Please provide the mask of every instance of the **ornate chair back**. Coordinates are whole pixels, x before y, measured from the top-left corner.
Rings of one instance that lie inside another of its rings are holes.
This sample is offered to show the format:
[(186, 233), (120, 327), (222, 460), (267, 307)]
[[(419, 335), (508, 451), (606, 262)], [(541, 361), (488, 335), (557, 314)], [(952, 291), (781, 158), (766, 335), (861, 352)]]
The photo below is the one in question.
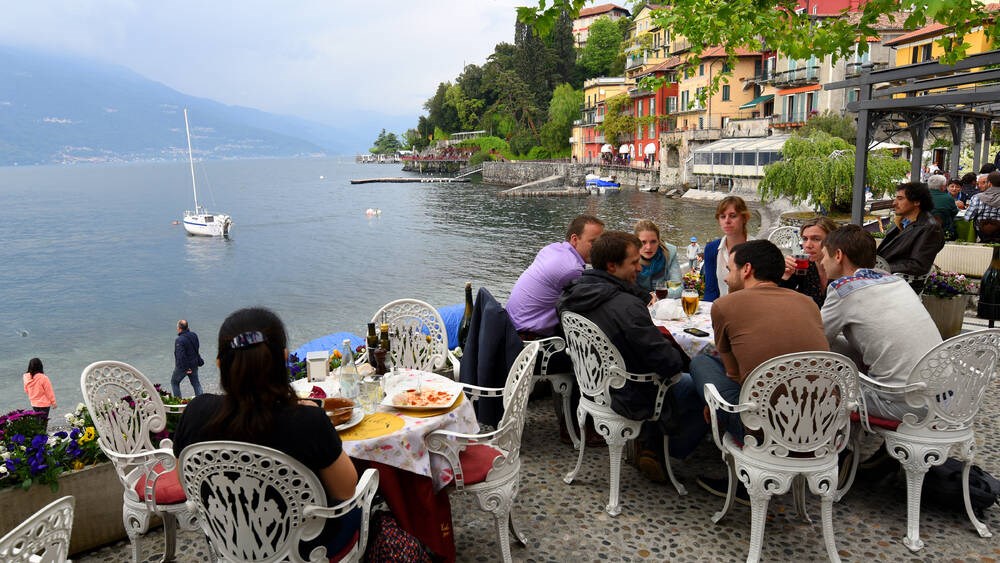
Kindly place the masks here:
[(800, 228), (793, 226), (783, 226), (774, 229), (768, 235), (767, 239), (783, 250), (787, 250), (792, 253), (798, 253), (801, 249), (801, 241)]
[(824, 457), (844, 449), (849, 437), (850, 422), (849, 415), (857, 403), (859, 395), (856, 366), (847, 357), (831, 352), (810, 351), (783, 355), (764, 362), (750, 373), (741, 388), (740, 403), (754, 405), (740, 414), (747, 432), (744, 440), (745, 450), (759, 452), (780, 458), (788, 458), (805, 452), (816, 457)]
[[(134, 484), (128, 475), (149, 460), (120, 456), (147, 452), (155, 449), (151, 435), (162, 431), (166, 425), (166, 410), (158, 392), (150, 381), (134, 367), (125, 363), (113, 361), (103, 361), (90, 364), (81, 374), (81, 385), (85, 403), (97, 429), (99, 445), (110, 457), (121, 481), (127, 490)], [(170, 447), (168, 442), (161, 447)]]
[(510, 370), (504, 389), (502, 398), (504, 407), (504, 413), (497, 427), (500, 432), (495, 438), (494, 446), (506, 453), (502, 465), (510, 465), (518, 461), (523, 430), (525, 424), (528, 399), (532, 386), (532, 375), (538, 355), (540, 346), (538, 342), (529, 342), (516, 358)]
[(1000, 329), (988, 329), (958, 335), (940, 344), (926, 353), (913, 368), (908, 379), (909, 384), (921, 382), (926, 384), (925, 388), (907, 392), (905, 397), (909, 406), (927, 408), (925, 417), (910, 413), (904, 415), (899, 431), (903, 432), (924, 430), (933, 431), (947, 431), (964, 430), (970, 428), (983, 400), (989, 381), (996, 375), (1000, 356)]
[(0, 560), (9, 563), (62, 563), (68, 560), (71, 532), (73, 523), (75, 499), (71, 496), (66, 496), (52, 502), (35, 513), (0, 539)]
[(414, 299), (399, 299), (386, 304), (373, 315), (371, 322), (379, 323), (386, 322), (390, 325), (390, 361), (394, 366), (425, 371), (433, 371), (444, 366), (448, 355), (447, 332), (445, 323), (437, 310), (425, 302)]
[(572, 312), (563, 312), (562, 317), (563, 326), (566, 337), (566, 350), (572, 361), (577, 380), (582, 394), (592, 398), (595, 403), (605, 406), (611, 406), (610, 390), (621, 388), (627, 380), (618, 373), (626, 371), (624, 361), (619, 351), (597, 325), (582, 316)]
[[(219, 558), (226, 561), (303, 561), (299, 553), (299, 543), (317, 536), (323, 529), (325, 517), (340, 517), (357, 506), (362, 506), (364, 513), (358, 543), (345, 560), (358, 560), (365, 549), (371, 501), (377, 487), (377, 473), (370, 469), (362, 476), (353, 499), (328, 509), (325, 491), (318, 477), (299, 461), (280, 451), (258, 445), (232, 441), (209, 441), (190, 445), (181, 452), (180, 463), (183, 484), (190, 503), (197, 507), (201, 527)], [(325, 554), (325, 548), (317, 547), (309, 555), (309, 561), (325, 561), (335, 554)]]

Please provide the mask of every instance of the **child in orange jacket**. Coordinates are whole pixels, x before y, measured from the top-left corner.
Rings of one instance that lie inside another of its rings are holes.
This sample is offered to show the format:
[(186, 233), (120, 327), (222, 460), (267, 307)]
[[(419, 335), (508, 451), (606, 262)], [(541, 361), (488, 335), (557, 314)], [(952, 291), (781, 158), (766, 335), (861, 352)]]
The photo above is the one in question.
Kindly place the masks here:
[(27, 371), (23, 376), (24, 389), (27, 394), (31, 406), (33, 410), (43, 413), (47, 422), (50, 409), (57, 406), (51, 382), (43, 372), (42, 361), (38, 358), (32, 358), (29, 362)]

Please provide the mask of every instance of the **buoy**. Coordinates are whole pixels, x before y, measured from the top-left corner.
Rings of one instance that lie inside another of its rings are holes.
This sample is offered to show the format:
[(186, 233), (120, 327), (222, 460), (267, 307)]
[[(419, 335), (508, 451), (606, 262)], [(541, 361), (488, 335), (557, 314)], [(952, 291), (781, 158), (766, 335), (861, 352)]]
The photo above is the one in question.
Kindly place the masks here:
[(319, 177), (320, 180), (324, 180), (325, 178), (326, 177), (322, 175), (320, 176)]
[(373, 208), (369, 208), (367, 209), (366, 209), (365, 213), (367, 217), (371, 217), (375, 215), (377, 213), (376, 212)]
[(180, 223), (180, 222), (176, 220), (175, 220), (170, 224), (175, 225), (181, 224)]

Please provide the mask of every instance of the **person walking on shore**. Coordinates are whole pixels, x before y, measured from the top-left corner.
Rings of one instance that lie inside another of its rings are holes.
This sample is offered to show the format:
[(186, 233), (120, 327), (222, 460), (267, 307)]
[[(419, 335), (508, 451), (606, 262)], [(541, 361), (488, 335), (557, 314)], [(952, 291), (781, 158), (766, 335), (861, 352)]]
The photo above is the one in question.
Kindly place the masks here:
[(690, 237), (690, 243), (687, 247), (686, 255), (689, 263), (689, 271), (697, 271), (696, 267), (697, 265), (698, 257), (701, 252), (701, 248), (697, 241), (697, 237)]
[(53, 389), (50, 380), (43, 372), (43, 366), (40, 358), (33, 358), (29, 361), (27, 372), (23, 374), (23, 385), (31, 406), (34, 411), (43, 413), (43, 418), (47, 421), (49, 417), (50, 410), (57, 406)]
[(189, 378), (194, 390), (195, 397), (203, 394), (198, 375), (198, 368), (204, 363), (199, 353), (199, 342), (197, 334), (189, 330), (187, 321), (182, 319), (177, 322), (177, 331), (178, 335), (175, 340), (175, 367), (171, 379), (171, 389), (174, 396), (181, 397), (180, 383), (185, 377)]

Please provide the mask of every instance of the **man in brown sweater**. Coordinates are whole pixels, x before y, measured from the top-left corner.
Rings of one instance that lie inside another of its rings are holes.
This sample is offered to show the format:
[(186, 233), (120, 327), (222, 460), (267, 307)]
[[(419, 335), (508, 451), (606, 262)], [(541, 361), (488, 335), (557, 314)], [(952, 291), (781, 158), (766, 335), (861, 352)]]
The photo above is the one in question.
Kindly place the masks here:
[[(764, 240), (752, 240), (734, 247), (730, 253), (729, 272), (725, 281), (729, 287), (729, 294), (713, 302), (711, 313), (716, 343), (720, 358), (704, 355), (695, 357), (690, 363), (690, 372), (696, 388), (704, 396), (704, 384), (713, 383), (723, 398), (732, 404), (738, 404), (741, 385), (749, 373), (765, 361), (783, 354), (813, 350), (828, 351), (829, 347), (819, 310), (810, 298), (793, 290), (777, 286), (785, 269), (782, 252), (771, 242)], [(739, 415), (721, 411), (717, 413), (722, 427), (737, 439), (743, 440), (744, 428)], [(707, 488), (705, 483), (713, 480), (699, 479), (699, 484)]]

